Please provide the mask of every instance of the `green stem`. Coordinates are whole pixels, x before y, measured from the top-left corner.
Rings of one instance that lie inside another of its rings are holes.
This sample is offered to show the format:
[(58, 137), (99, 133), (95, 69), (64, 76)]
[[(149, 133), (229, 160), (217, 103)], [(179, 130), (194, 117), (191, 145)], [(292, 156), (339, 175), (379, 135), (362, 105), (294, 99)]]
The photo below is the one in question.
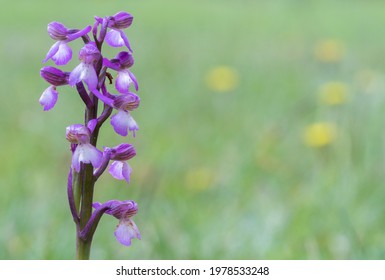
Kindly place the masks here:
[(81, 176), (79, 176), (79, 173), (73, 170), (73, 184), (74, 202), (76, 209), (76, 211), (79, 215), (80, 203), (81, 199), (81, 195), (82, 183)]
[(85, 227), (90, 218), (92, 213), (93, 193), (94, 189), (94, 185), (93, 168), (91, 164), (86, 164), (82, 169), (80, 175), (83, 175), (82, 194), (81, 199), (81, 203), (80, 220), (79, 227), (77, 235), (77, 259), (89, 259), (92, 240), (93, 235), (85, 240), (80, 238), (80, 234), (81, 230)]
[(77, 237), (77, 242), (76, 247), (77, 245), (76, 259), (81, 260), (89, 260), (90, 256), (91, 244), (92, 238), (90, 242), (86, 241), (85, 241), (78, 236)]

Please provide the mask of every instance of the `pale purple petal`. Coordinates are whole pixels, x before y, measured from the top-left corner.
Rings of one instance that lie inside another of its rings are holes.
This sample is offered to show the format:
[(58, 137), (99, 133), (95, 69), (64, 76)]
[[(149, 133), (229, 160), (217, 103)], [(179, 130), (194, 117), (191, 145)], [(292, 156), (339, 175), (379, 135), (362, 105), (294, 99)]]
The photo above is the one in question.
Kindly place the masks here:
[(123, 31), (124, 30), (119, 30), (120, 36), (124, 42), (124, 43), (128, 49), (132, 52), (133, 52), (132, 50), (129, 42), (128, 39)]
[(116, 229), (114, 233), (115, 236), (118, 242), (122, 244), (122, 245), (129, 246), (131, 245), (131, 239), (135, 238), (140, 239), (141, 239), (140, 233), (135, 223), (130, 219), (122, 219), (124, 220), (120, 220), (119, 224)]
[(91, 31), (92, 27), (90, 25), (88, 26), (87, 26), (83, 29), (77, 32), (72, 34), (68, 34), (67, 36), (67, 40), (65, 41), (69, 42), (74, 40), (86, 34), (90, 31)]
[(52, 46), (48, 52), (44, 60), (43, 59), (43, 63), (47, 62), (48, 60), (54, 56), (57, 52), (61, 43), (60, 41), (59, 41), (52, 45)]
[(113, 106), (114, 100), (106, 96), (101, 93), (95, 88), (96, 89), (91, 89), (92, 93), (100, 100), (111, 107)]
[(129, 71), (125, 70), (121, 71), (119, 71), (117, 77), (115, 85), (118, 92), (123, 93), (128, 93), (129, 91), (129, 87), (133, 82), (129, 74)]
[(58, 98), (58, 93), (55, 88), (54, 86), (50, 86), (44, 91), (39, 100), (39, 102), (43, 107), (45, 112), (53, 108)]
[(92, 164), (94, 168), (98, 168), (101, 164), (103, 159), (103, 153), (90, 144), (83, 144), (79, 145), (83, 150), (82, 154), (80, 157), (80, 161), (86, 163), (90, 163)]
[(103, 59), (103, 66), (105, 66), (116, 71), (120, 71), (120, 68), (118, 63), (114, 63), (109, 60), (110, 59), (104, 58)]
[(92, 205), (93, 209), (94, 207), (95, 209), (96, 210), (101, 207), (102, 207), (102, 204), (99, 202), (94, 202)]
[(115, 178), (119, 180), (126, 180), (128, 184), (130, 181), (130, 175), (132, 171), (132, 169), (127, 162), (123, 161), (115, 161), (110, 165), (109, 172), (114, 178)]
[(77, 82), (83, 81), (85, 82), (90, 90), (92, 90), (96, 88), (98, 81), (98, 80), (95, 69), (94, 69), (93, 65), (84, 63), (82, 62), (72, 71), (69, 77), (69, 83), (71, 86), (75, 86)]
[(91, 90), (96, 89), (98, 81), (98, 78), (94, 67), (90, 64), (84, 64), (87, 66), (86, 69), (83, 80), (87, 84), (89, 89)]
[(73, 155), (72, 162), (72, 166), (78, 173), (80, 169), (80, 164), (81, 162), (86, 163), (91, 163), (95, 169), (101, 165), (103, 159), (103, 155), (101, 151), (97, 150), (95, 147), (90, 144), (79, 144), (76, 149)]
[(118, 113), (111, 117), (111, 121), (110, 122), (114, 129), (116, 133), (117, 133), (122, 136), (127, 136), (129, 127), (129, 122), (131, 117), (129, 113), (125, 111), (121, 110), (118, 110)]
[(72, 56), (72, 51), (70, 47), (64, 42), (60, 42), (59, 47), (57, 51), (52, 58), (56, 65), (64, 65), (68, 63), (71, 60)]
[(82, 151), (79, 147), (81, 145), (78, 145), (75, 150), (72, 156), (72, 168), (74, 168), (76, 172), (79, 172), (80, 170), (80, 155)]
[(121, 47), (125, 45), (125, 43), (122, 37), (121, 38), (121, 34), (119, 31), (112, 29), (106, 34), (105, 40), (107, 43), (109, 45), (113, 47)]
[(70, 74), (69, 79), (69, 85), (73, 87), (74, 86), (79, 82), (81, 81), (82, 74), (83, 70), (83, 63), (81, 63), (77, 66), (76, 66)]
[(91, 134), (94, 130), (97, 124), (97, 119), (93, 119), (91, 120), (87, 123), (87, 127), (91, 132)]
[(129, 129), (132, 133), (133, 137), (137, 136), (136, 135), (136, 131), (140, 129), (139, 128), (136, 122), (132, 116), (130, 115), (128, 126)]
[(133, 73), (129, 71), (129, 75), (134, 84), (136, 92), (137, 91), (139, 90), (138, 85), (138, 83), (136, 78)]

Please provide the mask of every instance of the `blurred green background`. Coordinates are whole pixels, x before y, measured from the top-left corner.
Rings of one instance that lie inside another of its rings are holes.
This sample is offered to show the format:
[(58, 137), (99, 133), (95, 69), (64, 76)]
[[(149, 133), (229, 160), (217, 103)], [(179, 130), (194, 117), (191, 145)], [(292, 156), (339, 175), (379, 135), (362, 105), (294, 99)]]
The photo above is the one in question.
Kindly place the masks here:
[[(65, 126), (83, 121), (83, 103), (72, 88), (61, 88), (58, 102), (53, 110), (44, 113), (37, 100), (48, 85), (39, 75), (42, 60), (53, 42), (45, 30), (50, 21), (59, 21), (71, 28), (80, 28), (93, 23), (93, 16), (112, 15), (121, 10), (134, 14), (134, 23), (126, 32), (134, 50), (135, 64), (132, 70), (139, 81), (141, 105), (133, 114), (140, 127), (136, 139), (118, 137), (107, 122), (100, 133), (99, 148), (127, 141), (135, 145), (138, 155), (129, 162), (133, 169), (131, 184), (115, 180), (106, 172), (96, 185), (95, 201), (134, 199), (141, 209), (134, 219), (142, 234), (142, 241), (134, 240), (130, 248), (119, 245), (112, 234), (118, 221), (110, 216), (103, 217), (94, 238), (91, 258), (96, 259), (383, 259), (385, 255), (384, 119), (385, 111), (385, 18), (383, 1), (218, 0), (74, 1), (3, 1), (0, 13), (1, 46), (0, 177), (0, 259), (73, 259), (75, 254), (75, 232), (66, 197), (66, 180), (70, 158), (69, 146), (65, 139)], [(75, 58), (62, 69), (69, 71), (77, 65), (78, 42), (71, 42)], [(112, 58), (118, 50), (105, 47), (106, 54)]]

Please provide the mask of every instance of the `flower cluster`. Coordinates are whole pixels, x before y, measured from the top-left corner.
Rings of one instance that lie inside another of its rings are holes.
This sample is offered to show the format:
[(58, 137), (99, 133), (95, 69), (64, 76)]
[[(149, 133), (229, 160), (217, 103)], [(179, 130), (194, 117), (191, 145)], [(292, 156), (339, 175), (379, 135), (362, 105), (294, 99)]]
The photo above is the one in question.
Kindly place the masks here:
[[(140, 239), (140, 233), (131, 218), (139, 211), (137, 205), (134, 201), (128, 200), (122, 201), (112, 200), (105, 203), (93, 202), (87, 190), (92, 189), (99, 176), (108, 168), (109, 173), (116, 179), (130, 182), (131, 168), (127, 161), (136, 155), (135, 147), (128, 143), (123, 143), (113, 147), (104, 147), (102, 151), (97, 148), (97, 140), (100, 128), (108, 118), (115, 132), (122, 136), (127, 136), (130, 132), (134, 138), (139, 127), (131, 114), (140, 105), (140, 98), (133, 90), (137, 92), (139, 88), (136, 77), (130, 70), (134, 63), (133, 52), (124, 30), (132, 25), (133, 16), (126, 12), (119, 12), (112, 16), (102, 17), (96, 17), (93, 26), (89, 25), (82, 29), (70, 29), (58, 22), (52, 22), (48, 24), (48, 34), (55, 42), (49, 50), (43, 62), (51, 61), (58, 66), (66, 65), (72, 58), (72, 50), (69, 45), (73, 40), (81, 39), (84, 43), (78, 54), (79, 63), (70, 73), (52, 66), (45, 66), (40, 71), (41, 77), (50, 84), (40, 97), (39, 101), (45, 111), (50, 110), (56, 105), (59, 94), (59, 87), (66, 86), (74, 87), (85, 105), (85, 117), (84, 124), (73, 124), (68, 126), (66, 130), (66, 138), (70, 143), (72, 154), (72, 160), (68, 182), (68, 195), (71, 212), (78, 229), (77, 236), (84, 242), (91, 242), (93, 234), (101, 216), (105, 213), (113, 216), (119, 220), (119, 224), (115, 231), (116, 238), (123, 245), (130, 246), (132, 237)], [(114, 48), (125, 48), (114, 57), (110, 59), (103, 57), (102, 48), (104, 42)], [(104, 110), (98, 115), (98, 105), (101, 101)], [(108, 86), (113, 84), (114, 77), (116, 77), (114, 86)]]

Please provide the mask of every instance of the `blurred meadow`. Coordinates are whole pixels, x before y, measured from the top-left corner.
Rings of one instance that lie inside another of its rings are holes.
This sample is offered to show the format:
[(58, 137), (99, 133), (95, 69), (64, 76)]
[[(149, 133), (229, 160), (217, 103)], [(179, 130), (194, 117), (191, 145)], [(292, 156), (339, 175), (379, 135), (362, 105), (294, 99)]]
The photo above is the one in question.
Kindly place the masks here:
[[(192, 1), (166, 0), (64, 1), (2, 1), (0, 16), (1, 43), (0, 180), (0, 259), (73, 259), (75, 254), (75, 228), (67, 203), (66, 182), (70, 158), (69, 145), (65, 138), (65, 126), (83, 122), (83, 104), (73, 89), (61, 88), (58, 102), (53, 110), (44, 113), (37, 100), (48, 85), (39, 75), (42, 60), (53, 42), (45, 29), (50, 21), (59, 21), (71, 28), (80, 28), (93, 23), (93, 16), (112, 15), (121, 10), (134, 14), (134, 23), (126, 32), (134, 50), (135, 64), (132, 69), (139, 82), (141, 105), (133, 114), (140, 127), (136, 138), (116, 136), (108, 122), (102, 127), (99, 148), (128, 141), (136, 147), (138, 155), (129, 162), (133, 170), (130, 184), (115, 180), (106, 172), (95, 186), (95, 201), (134, 199), (139, 205), (139, 212), (134, 218), (143, 240), (134, 240), (131, 247), (120, 246), (113, 235), (117, 220), (109, 216), (103, 217), (94, 238), (91, 259), (385, 259), (385, 162), (384, 158), (385, 74), (385, 5), (384, 1), (286, 0), (198, 0)], [(74, 58), (64, 69), (69, 71), (77, 65), (77, 53), (82, 44), (71, 42)], [(106, 47), (107, 54), (114, 56), (118, 50)]]

